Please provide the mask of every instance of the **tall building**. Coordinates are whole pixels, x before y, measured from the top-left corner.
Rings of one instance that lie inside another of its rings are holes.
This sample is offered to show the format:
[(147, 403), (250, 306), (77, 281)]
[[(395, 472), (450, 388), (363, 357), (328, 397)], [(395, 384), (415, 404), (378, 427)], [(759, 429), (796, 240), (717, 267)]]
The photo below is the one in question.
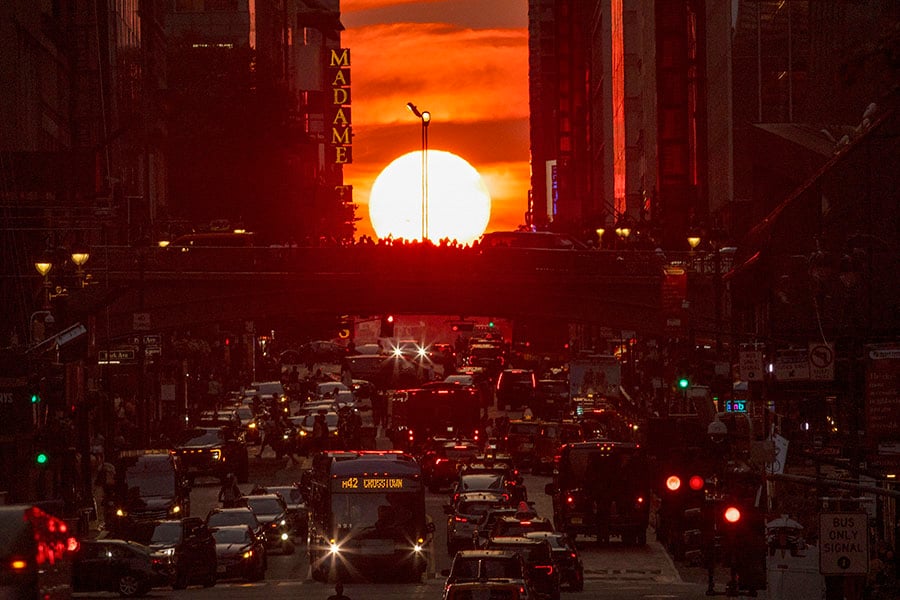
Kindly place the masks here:
[(75, 267), (64, 258), (77, 244), (128, 244), (148, 233), (157, 208), (166, 203), (166, 171), (163, 150), (165, 135), (161, 96), (165, 77), (164, 0), (124, 0), (113, 3), (76, 0), (45, 2), (14, 0), (0, 4), (0, 77), (4, 83), (0, 91), (0, 200), (4, 208), (0, 217), (0, 261), (3, 320), (9, 327), (0, 337), (24, 342), (29, 338), (28, 316), (39, 306), (40, 280), (32, 265), (36, 256), (55, 255), (54, 281), (61, 286), (75, 279)]
[[(169, 218), (196, 226), (206, 223), (251, 229), (270, 239), (301, 242), (352, 238), (354, 217), (351, 193), (343, 185), (342, 162), (335, 160), (332, 139), (331, 106), (334, 93), (329, 66), (333, 55), (342, 56), (340, 45), (340, 13), (338, 0), (323, 1), (309, 0), (179, 0), (172, 4), (167, 26), (170, 48), (169, 90), (172, 109), (170, 156), (172, 172)], [(341, 131), (341, 146), (350, 147), (349, 122)], [(349, 75), (344, 89), (349, 103)]]

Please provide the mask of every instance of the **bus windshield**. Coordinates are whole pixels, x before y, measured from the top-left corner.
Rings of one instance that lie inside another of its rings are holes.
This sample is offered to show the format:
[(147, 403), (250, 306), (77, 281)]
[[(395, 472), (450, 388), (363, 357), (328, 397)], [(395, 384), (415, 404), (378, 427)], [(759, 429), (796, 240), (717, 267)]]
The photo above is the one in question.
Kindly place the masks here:
[(359, 533), (371, 530), (375, 536), (384, 535), (392, 536), (416, 531), (426, 521), (420, 495), (416, 493), (398, 493), (335, 493), (332, 497), (332, 510), (335, 525), (340, 529), (349, 529)]
[(647, 479), (646, 463), (636, 453), (623, 450), (609, 452), (597, 450), (571, 450), (565, 460), (561, 461), (559, 475), (560, 481), (572, 484), (579, 482), (590, 488), (603, 489), (619, 489), (628, 488), (629, 483), (638, 487)]

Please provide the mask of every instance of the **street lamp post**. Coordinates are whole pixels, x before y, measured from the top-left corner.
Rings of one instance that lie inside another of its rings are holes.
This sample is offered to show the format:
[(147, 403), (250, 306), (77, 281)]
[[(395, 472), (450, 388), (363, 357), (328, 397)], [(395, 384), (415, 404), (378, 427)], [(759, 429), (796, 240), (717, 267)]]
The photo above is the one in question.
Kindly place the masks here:
[(422, 180), (421, 185), (422, 189), (421, 193), (422, 199), (422, 242), (424, 243), (429, 234), (428, 215), (428, 126), (431, 119), (431, 115), (429, 111), (420, 111), (413, 102), (408, 102), (406, 106), (414, 115), (420, 119), (422, 124), (421, 143), (421, 158)]

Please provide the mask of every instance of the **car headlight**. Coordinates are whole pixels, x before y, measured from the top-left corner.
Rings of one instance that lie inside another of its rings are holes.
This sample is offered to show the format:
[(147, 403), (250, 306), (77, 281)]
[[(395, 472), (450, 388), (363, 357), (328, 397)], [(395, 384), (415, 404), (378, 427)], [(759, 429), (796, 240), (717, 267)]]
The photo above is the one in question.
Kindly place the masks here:
[(282, 541), (286, 541), (290, 538), (289, 537), (287, 533), (282, 533), (281, 536), (280, 535)]
[(220, 460), (221, 456), (221, 450), (219, 449), (215, 449), (211, 451), (211, 456), (213, 460)]
[(117, 508), (115, 514), (118, 517), (123, 517), (127, 515), (127, 513), (124, 509), (120, 508)]
[(419, 544), (415, 544), (413, 547), (414, 554), (415, 553), (420, 553), (423, 551), (423, 547)]
[(181, 506), (176, 504), (170, 508), (170, 513), (175, 514), (177, 514), (181, 512)]
[(242, 554), (242, 558), (247, 559), (251, 558), (253, 555), (253, 551), (254, 550), (251, 549), (247, 550)]
[(308, 432), (304, 430), (302, 430), (299, 432), (299, 436), (304, 437), (308, 435)]
[(159, 551), (159, 553), (163, 556), (169, 557), (174, 556), (175, 552), (175, 548), (164, 548)]
[(287, 523), (285, 519), (281, 519), (279, 522), (279, 523), (281, 526), (285, 526)]
[(336, 544), (334, 540), (332, 540), (329, 545), (329, 552), (334, 555), (334, 554), (338, 554), (340, 550), (340, 547)]

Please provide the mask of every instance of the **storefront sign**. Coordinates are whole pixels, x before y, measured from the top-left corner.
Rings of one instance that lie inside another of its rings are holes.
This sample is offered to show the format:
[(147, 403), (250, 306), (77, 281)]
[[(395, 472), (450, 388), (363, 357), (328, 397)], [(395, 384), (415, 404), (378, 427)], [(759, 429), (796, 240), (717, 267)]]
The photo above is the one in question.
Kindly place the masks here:
[(342, 165), (352, 163), (351, 95), (350, 88), (350, 50), (345, 47), (338, 50), (331, 50), (328, 64), (326, 70), (332, 93), (330, 109), (328, 116), (331, 124), (331, 135), (330, 144), (333, 149), (332, 158), (334, 164)]

